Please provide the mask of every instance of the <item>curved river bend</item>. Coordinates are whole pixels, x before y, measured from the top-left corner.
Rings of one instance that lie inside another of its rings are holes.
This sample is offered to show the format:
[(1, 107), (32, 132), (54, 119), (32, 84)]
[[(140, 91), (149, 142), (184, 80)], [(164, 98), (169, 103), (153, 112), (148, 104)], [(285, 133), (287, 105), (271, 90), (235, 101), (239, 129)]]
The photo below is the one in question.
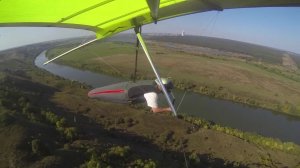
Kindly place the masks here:
[[(198, 116), (207, 120), (210, 120), (221, 125), (239, 129), (243, 131), (259, 133), (264, 136), (278, 138), (284, 141), (289, 141), (294, 142), (300, 145), (300, 118), (290, 116), (273, 112), (265, 109), (255, 108), (232, 102), (229, 101), (212, 98), (195, 93), (187, 93), (182, 104), (181, 104), (179, 112), (187, 112), (188, 115)], [(43, 64), (47, 59), (44, 51), (35, 59), (35, 65), (54, 74), (70, 80), (74, 80), (95, 87), (99, 87), (123, 81), (117, 78), (106, 75), (95, 73), (88, 71), (80, 70), (66, 66), (53, 63), (51, 63), (45, 66)], [(178, 99), (182, 98), (183, 92), (177, 90), (174, 96)]]

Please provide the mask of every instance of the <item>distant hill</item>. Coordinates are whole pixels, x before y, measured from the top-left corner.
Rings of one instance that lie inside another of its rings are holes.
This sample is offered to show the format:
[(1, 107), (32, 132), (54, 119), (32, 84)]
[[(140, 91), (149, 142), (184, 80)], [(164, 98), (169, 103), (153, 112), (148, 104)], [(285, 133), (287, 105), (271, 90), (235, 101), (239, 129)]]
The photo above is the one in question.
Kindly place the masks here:
[(298, 54), (292, 53), (291, 56), (299, 68), (300, 68), (300, 54)]

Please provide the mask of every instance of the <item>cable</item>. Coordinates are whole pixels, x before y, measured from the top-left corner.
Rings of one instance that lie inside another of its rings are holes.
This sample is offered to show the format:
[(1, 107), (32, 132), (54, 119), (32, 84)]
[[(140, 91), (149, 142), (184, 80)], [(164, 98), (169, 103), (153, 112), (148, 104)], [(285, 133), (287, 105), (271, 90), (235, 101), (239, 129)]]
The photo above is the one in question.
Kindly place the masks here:
[(213, 21), (211, 25), (211, 28), (209, 29), (210, 31), (209, 30), (208, 35), (211, 35), (215, 26), (215, 24), (218, 18), (220, 12), (218, 10), (217, 13), (213, 16), (215, 16)]
[(179, 104), (177, 107), (177, 111), (178, 111), (182, 103), (187, 92), (187, 90), (185, 90), (184, 95), (183, 95)]
[[(136, 81), (137, 69), (138, 56), (140, 43), (138, 38), (136, 38), (136, 49), (135, 62), (135, 66), (133, 78), (133, 82), (135, 82)], [(136, 28), (135, 27), (136, 31), (137, 31), (141, 33), (142, 29), (142, 27), (140, 26)]]
[[(209, 34), (211, 34), (209, 33), (213, 30), (211, 29), (213, 28), (216, 21), (219, 13), (219, 11), (213, 15), (210, 16), (208, 20), (207, 18), (208, 22), (206, 22), (207, 24), (203, 26), (202, 30), (199, 31), (202, 32), (203, 35), (206, 31), (208, 35)], [(213, 27), (211, 28), (209, 27)]]
[(83, 47), (98, 40), (99, 39), (95, 39), (91, 40), (74, 48), (71, 49), (55, 57), (50, 60), (49, 60), (42, 64), (45, 65), (63, 56), (69, 53), (75, 51), (73, 50), (78, 50), (78, 49)]
[(181, 139), (181, 149), (183, 153), (184, 157), (185, 163), (186, 168), (188, 168), (188, 162), (186, 158), (185, 152), (183, 146), (183, 139)]
[(186, 157), (185, 152), (183, 151), (185, 162), (186, 168), (188, 168), (188, 163)]
[[(119, 70), (111, 64), (105, 61), (102, 57), (98, 57), (97, 59), (98, 59), (111, 68), (116, 72), (119, 74), (122, 74), (120, 70)], [(94, 52), (93, 54), (95, 54)]]

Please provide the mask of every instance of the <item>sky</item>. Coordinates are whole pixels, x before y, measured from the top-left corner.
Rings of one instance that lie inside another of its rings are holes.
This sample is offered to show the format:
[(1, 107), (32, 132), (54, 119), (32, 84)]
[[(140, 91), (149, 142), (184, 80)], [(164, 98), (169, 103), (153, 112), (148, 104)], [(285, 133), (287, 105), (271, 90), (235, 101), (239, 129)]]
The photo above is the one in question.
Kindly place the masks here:
[[(164, 33), (179, 34), (184, 30), (186, 34), (207, 36), (223, 38), (241, 41), (253, 43), (289, 51), (300, 54), (300, 7), (290, 7), (288, 8), (261, 8), (235, 9), (225, 10), (221, 12), (214, 11), (210, 12), (206, 12), (184, 16), (167, 20), (161, 21), (156, 24), (150, 24), (143, 27), (143, 32), (150, 33)], [(44, 41), (74, 37), (94, 35), (90, 31), (61, 28), (20, 28), (4, 27), (0, 29), (0, 50), (2, 50), (22, 45)], [(126, 31), (133, 33), (132, 29), (131, 31)]]

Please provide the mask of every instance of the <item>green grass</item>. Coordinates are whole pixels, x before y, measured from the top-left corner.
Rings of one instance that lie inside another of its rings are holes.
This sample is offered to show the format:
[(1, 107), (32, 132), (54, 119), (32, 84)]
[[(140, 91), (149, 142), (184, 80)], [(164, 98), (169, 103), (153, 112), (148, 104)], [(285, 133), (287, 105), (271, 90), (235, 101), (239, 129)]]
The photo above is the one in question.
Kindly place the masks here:
[[(162, 76), (172, 77), (175, 83), (178, 88), (184, 88), (190, 85), (196, 85), (194, 91), (211, 96), (234, 101), (258, 107), (269, 109), (287, 114), (300, 116), (300, 82), (300, 71), (291, 71), (279, 65), (264, 63), (229, 57), (221, 56), (196, 55), (161, 46), (157, 43), (152, 43), (148, 45), (150, 53)], [(95, 44), (74, 52), (62, 58), (59, 62), (65, 64), (82, 69), (119, 76), (129, 79), (134, 69), (134, 60), (135, 56), (134, 44), (115, 42), (104, 42)], [(141, 79), (153, 79), (154, 75), (141, 49), (138, 61), (138, 77)], [(48, 52), (50, 58), (68, 49), (55, 49)]]

